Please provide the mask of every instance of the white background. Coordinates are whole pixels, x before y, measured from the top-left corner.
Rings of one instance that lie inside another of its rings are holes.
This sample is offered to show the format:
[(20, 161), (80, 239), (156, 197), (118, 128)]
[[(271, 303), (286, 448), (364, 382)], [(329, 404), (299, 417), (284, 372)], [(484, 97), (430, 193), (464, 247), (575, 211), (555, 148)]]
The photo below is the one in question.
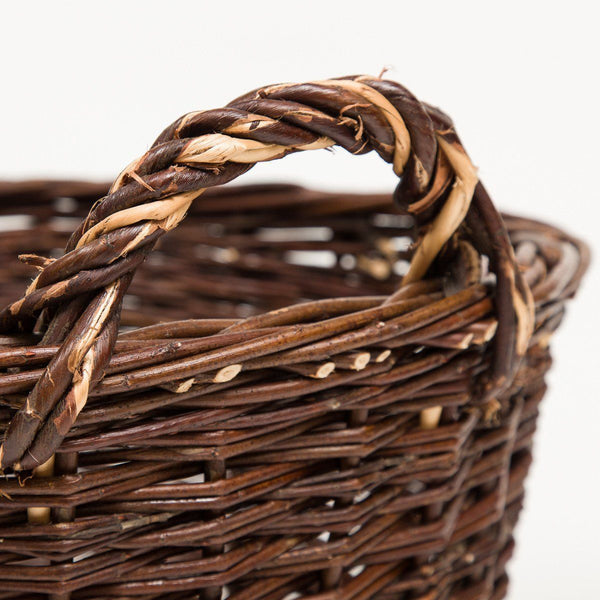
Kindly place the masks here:
[[(104, 2), (18, 2), (1, 4), (0, 178), (77, 177), (108, 179), (145, 150), (163, 128), (181, 114), (196, 109), (218, 107), (246, 91), (267, 83), (310, 80), (356, 73), (378, 74), (383, 67), (420, 97), (440, 106), (451, 115), (495, 202), (505, 210), (543, 218), (587, 239), (598, 256), (600, 223), (598, 176), (600, 120), (598, 17), (591, 2), (541, 2), (472, 2), (286, 1), (222, 2)], [(536, 463), (529, 478), (526, 508), (518, 529), (518, 549), (510, 569), (512, 580), (510, 600), (600, 598), (599, 440), (600, 418), (597, 395), (599, 380), (598, 268), (594, 264), (554, 343), (555, 364), (536, 442)], [(395, 181), (390, 169), (372, 156), (356, 158), (341, 153), (307, 153), (255, 168), (243, 181), (285, 179), (336, 189), (391, 190)]]

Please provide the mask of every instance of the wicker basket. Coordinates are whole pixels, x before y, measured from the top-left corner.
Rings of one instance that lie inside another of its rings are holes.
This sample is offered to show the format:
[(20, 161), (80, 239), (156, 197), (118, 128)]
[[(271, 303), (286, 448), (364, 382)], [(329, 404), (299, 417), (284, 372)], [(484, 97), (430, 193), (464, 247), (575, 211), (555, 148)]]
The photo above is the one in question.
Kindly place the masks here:
[[(241, 97), (222, 109), (189, 113), (164, 131), (149, 151), (123, 171), (112, 186), (78, 182), (29, 182), (0, 185), (0, 210), (5, 231), (0, 237), (1, 285), (0, 407), (2, 424), (0, 519), (0, 599), (278, 600), (498, 599), (506, 593), (505, 566), (513, 547), (511, 534), (521, 506), (537, 412), (550, 362), (548, 343), (587, 266), (588, 252), (582, 243), (549, 226), (496, 212), (447, 117), (396, 83), (379, 78), (349, 77), (337, 80), (265, 87)], [(218, 188), (260, 162), (337, 144), (355, 155), (375, 150), (401, 177), (395, 196), (321, 193), (286, 184)]]

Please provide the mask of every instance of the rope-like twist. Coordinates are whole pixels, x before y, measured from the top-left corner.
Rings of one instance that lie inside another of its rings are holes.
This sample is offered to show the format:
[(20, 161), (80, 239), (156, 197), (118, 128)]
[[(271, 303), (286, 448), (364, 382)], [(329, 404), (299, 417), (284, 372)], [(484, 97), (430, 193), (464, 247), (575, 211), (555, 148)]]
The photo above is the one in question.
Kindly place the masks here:
[(51, 458), (84, 406), (90, 390), (102, 377), (117, 336), (122, 300), (135, 271), (161, 235), (179, 225), (191, 203), (207, 188), (231, 181), (259, 162), (280, 158), (292, 152), (340, 146), (355, 155), (375, 151), (402, 176), (394, 197), (418, 220), (422, 234), (403, 284), (421, 278), (448, 239), (465, 223), (460, 232), (469, 236), (479, 252), (489, 254), (497, 279), (495, 300), (499, 320), (493, 369), (486, 382), (487, 393), (492, 393), (509, 381), (525, 350), (532, 326), (532, 304), (530, 294), (519, 274), (502, 220), (490, 201), (448, 118), (441, 112), (418, 101), (411, 93), (395, 82), (364, 76), (356, 76), (302, 84), (283, 84), (264, 87), (237, 98), (225, 108), (188, 113), (169, 126), (144, 155), (130, 164), (116, 179), (108, 195), (96, 202), (85, 220), (71, 237), (63, 257), (45, 263), (23, 297), (0, 312), (0, 329), (5, 332), (44, 330), (43, 344), (62, 344), (7, 429), (0, 453), (0, 468), (31, 469)]

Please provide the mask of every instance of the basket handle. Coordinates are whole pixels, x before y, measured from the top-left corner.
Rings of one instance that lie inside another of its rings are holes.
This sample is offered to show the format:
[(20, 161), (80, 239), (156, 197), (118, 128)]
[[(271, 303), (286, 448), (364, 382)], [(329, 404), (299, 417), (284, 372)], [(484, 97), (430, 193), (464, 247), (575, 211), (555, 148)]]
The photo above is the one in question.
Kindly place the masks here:
[(292, 152), (339, 146), (356, 155), (375, 150), (401, 177), (394, 198), (418, 221), (421, 236), (403, 284), (420, 279), (455, 231), (470, 239), (480, 253), (487, 253), (496, 276), (495, 302), (498, 319), (493, 365), (482, 384), (481, 394), (494, 394), (508, 384), (525, 351), (532, 330), (533, 314), (531, 295), (518, 270), (504, 224), (485, 191), (447, 116), (420, 102), (402, 86), (394, 82), (365, 75), (301, 84), (282, 84), (260, 88), (236, 99), (225, 108), (189, 113), (173, 123), (162, 133), (148, 152), (127, 167), (70, 238), (63, 257), (45, 264), (22, 298), (0, 312), (0, 328), (3, 332), (30, 331), (47, 321), (43, 342), (61, 346), (8, 426), (0, 452), (1, 469), (31, 470), (50, 458), (72, 426), (111, 357), (118, 330), (122, 300), (135, 271), (161, 235), (179, 224), (191, 204), (205, 189), (231, 181), (259, 162), (280, 158)]

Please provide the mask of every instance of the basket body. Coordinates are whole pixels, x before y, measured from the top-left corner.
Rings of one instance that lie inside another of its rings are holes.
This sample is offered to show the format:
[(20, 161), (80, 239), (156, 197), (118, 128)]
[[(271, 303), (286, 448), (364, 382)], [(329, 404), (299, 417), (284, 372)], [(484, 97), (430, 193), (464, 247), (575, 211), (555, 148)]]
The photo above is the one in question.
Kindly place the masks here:
[[(125, 298), (121, 331), (109, 367), (56, 454), (54, 475), (19, 481), (14, 474), (5, 478), (0, 499), (0, 597), (18, 599), (284, 599), (498, 599), (506, 594), (505, 566), (513, 547), (512, 532), (523, 501), (523, 485), (531, 459), (532, 438), (550, 359), (548, 343), (586, 267), (587, 251), (578, 241), (547, 225), (504, 215), (517, 261), (536, 301), (535, 325), (523, 360), (507, 389), (483, 407), (473, 395), (472, 381), (489, 366), (486, 349), (494, 335), (494, 311), (485, 297), (467, 296), (450, 312), (431, 315), (420, 309), (427, 302), (452, 298), (457, 293), (444, 278), (420, 284), (402, 300), (409, 303), (290, 349), (281, 348), (276, 360), (239, 354), (242, 372), (197, 368), (203, 356), (266, 336), (302, 335), (336, 319), (374, 309), (398, 287), (415, 228), (386, 195), (324, 194), (290, 186), (213, 189), (138, 271)], [(22, 251), (50, 257), (65, 246), (68, 235), (106, 189), (102, 185), (67, 182), (34, 182), (0, 185), (0, 214), (28, 215), (0, 236), (2, 305), (16, 298), (32, 276), (31, 268), (13, 261)], [(4, 337), (0, 349), (2, 421), (5, 426), (56, 350), (31, 334)], [(38, 506), (51, 508), (50, 523), (27, 523), (28, 510)], [(419, 418), (427, 408), (443, 407), (438, 426), (428, 429)], [(283, 307), (305, 306), (288, 319)]]

